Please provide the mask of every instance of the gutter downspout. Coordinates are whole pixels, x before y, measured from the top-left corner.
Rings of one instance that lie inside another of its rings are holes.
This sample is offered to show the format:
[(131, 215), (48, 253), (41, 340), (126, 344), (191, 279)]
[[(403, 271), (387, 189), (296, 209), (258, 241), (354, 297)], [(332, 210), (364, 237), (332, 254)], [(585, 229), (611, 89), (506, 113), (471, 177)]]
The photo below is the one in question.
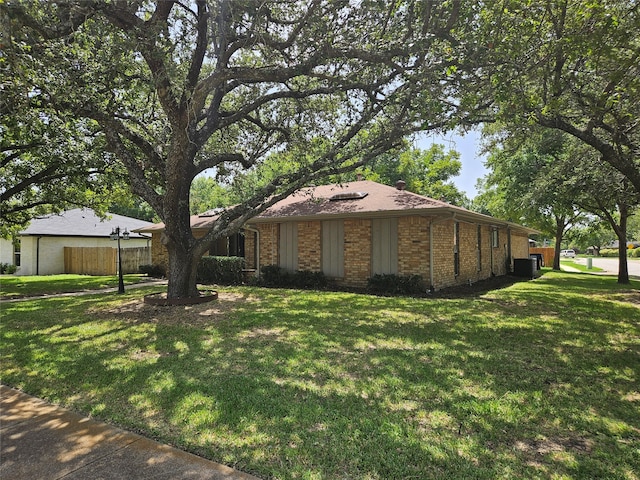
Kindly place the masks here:
[(256, 234), (255, 249), (256, 273), (259, 277), (260, 273), (260, 234), (259, 230), (256, 229), (251, 227), (245, 226), (244, 229), (248, 231), (254, 232)]
[(39, 269), (40, 249), (40, 241), (42, 237), (43, 236), (38, 236), (37, 239), (36, 258), (36, 276), (40, 275), (39, 274)]
[(452, 213), (450, 217), (446, 217), (431, 221), (429, 228), (429, 270), (430, 290), (435, 292), (434, 277), (434, 259), (433, 236), (433, 225), (441, 223), (447, 221), (456, 219), (456, 214)]

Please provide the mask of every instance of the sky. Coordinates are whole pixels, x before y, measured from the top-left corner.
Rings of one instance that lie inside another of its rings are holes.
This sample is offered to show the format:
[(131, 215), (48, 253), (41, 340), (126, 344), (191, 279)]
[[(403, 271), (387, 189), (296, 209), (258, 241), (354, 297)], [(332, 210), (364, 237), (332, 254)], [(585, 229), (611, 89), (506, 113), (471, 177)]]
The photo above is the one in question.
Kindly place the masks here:
[(415, 142), (415, 146), (421, 149), (427, 149), (434, 143), (438, 143), (444, 145), (446, 150), (452, 149), (458, 151), (461, 155), (460, 159), (462, 163), (461, 173), (459, 176), (452, 179), (454, 183), (460, 190), (465, 192), (468, 198), (472, 199), (477, 195), (477, 191), (475, 187), (477, 179), (481, 178), (488, 172), (483, 163), (486, 158), (479, 155), (480, 143), (480, 131), (473, 130), (462, 136), (453, 132), (443, 135), (431, 133), (420, 135)]

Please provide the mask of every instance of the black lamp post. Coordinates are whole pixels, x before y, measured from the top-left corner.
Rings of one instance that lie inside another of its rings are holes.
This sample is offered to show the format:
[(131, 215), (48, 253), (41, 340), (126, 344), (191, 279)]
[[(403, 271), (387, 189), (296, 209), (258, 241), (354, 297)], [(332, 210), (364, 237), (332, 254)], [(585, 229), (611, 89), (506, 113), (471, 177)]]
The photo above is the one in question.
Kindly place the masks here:
[(110, 239), (113, 240), (117, 240), (118, 258), (118, 273), (119, 277), (118, 292), (120, 294), (124, 294), (125, 292), (123, 276), (122, 268), (121, 249), (120, 239), (129, 240), (129, 233), (125, 228), (121, 236), (121, 230), (119, 226), (111, 230)]

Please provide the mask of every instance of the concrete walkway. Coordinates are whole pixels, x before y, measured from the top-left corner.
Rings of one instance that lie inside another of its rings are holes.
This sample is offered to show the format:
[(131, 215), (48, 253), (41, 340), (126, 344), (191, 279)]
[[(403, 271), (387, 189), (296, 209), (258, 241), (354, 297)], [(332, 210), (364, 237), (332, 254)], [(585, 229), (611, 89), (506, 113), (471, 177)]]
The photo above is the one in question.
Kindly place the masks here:
[(76, 414), (0, 384), (0, 479), (23, 480), (79, 480), (83, 479), (102, 480), (148, 479), (161, 480), (203, 479), (211, 480), (258, 480), (252, 476), (134, 434)]

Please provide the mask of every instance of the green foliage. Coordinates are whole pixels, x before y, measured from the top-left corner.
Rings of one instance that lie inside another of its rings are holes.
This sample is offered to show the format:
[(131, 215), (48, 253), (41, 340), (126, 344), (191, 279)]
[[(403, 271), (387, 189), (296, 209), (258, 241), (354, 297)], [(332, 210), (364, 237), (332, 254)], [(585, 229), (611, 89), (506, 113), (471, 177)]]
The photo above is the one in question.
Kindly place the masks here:
[(0, 274), (13, 274), (17, 271), (17, 267), (15, 265), (7, 263), (0, 263)]
[(198, 264), (197, 275), (197, 281), (204, 284), (241, 285), (244, 280), (243, 274), (244, 264), (244, 259), (240, 257), (205, 256), (200, 259)]
[[(310, 183), (350, 171), (403, 144), (403, 138), (418, 131), (454, 124), (457, 116), (467, 117), (467, 108), (452, 100), (467, 72), (456, 64), (463, 64), (460, 31), (477, 12), (462, 2), (441, 2), (429, 8), (393, 2), (232, 2), (74, 2), (51, 0), (47, 2), (9, 1), (7, 10), (16, 47), (21, 45), (28, 60), (22, 98), (35, 95), (34, 101), (69, 120), (69, 130), (91, 144), (89, 150), (115, 168), (125, 167), (132, 191), (147, 202), (164, 222), (170, 263), (169, 298), (196, 295), (193, 271), (196, 261), (219, 235), (236, 230), (249, 218), (268, 208), (270, 204)], [(228, 202), (222, 191), (209, 192), (190, 189), (195, 178), (206, 172), (222, 186), (233, 184), (239, 173), (247, 173), (246, 182), (238, 181), (231, 202), (240, 204), (222, 215), (211, 232), (195, 239), (187, 227), (190, 213)], [(275, 155), (283, 158), (278, 168), (263, 167), (266, 159)], [(36, 116), (25, 122), (26, 133), (29, 129)]]
[(323, 289), (328, 285), (328, 281), (323, 272), (314, 272), (305, 270), (292, 272), (283, 269), (276, 265), (268, 265), (261, 268), (261, 273), (259, 281), (262, 285), (269, 287), (291, 288), (312, 289)]
[(422, 276), (418, 275), (409, 275), (407, 276), (391, 274), (376, 274), (369, 278), (367, 286), (368, 291), (379, 294), (386, 294), (417, 295), (426, 293), (426, 285)]
[(640, 247), (639, 247), (632, 249), (628, 249), (627, 253), (629, 257), (638, 258), (640, 258)]
[(619, 251), (618, 249), (606, 248), (602, 248), (604, 249), (600, 249), (599, 253), (601, 257), (613, 257), (617, 258), (619, 255)]
[(156, 223), (160, 221), (160, 219), (148, 203), (138, 198), (134, 198), (130, 195), (123, 197), (109, 207), (109, 212), (138, 219)]
[[(480, 49), (480, 57), (495, 67), (486, 69), (482, 85), (477, 89), (493, 99), (492, 107), (497, 108), (499, 120), (510, 125), (510, 129), (522, 131), (533, 124), (566, 132), (598, 152), (598, 161), (618, 169), (640, 190), (640, 169), (637, 164), (640, 147), (640, 125), (636, 120), (640, 115), (640, 63), (638, 59), (640, 15), (636, 2), (625, 0), (580, 0), (569, 2), (550, 2), (546, 0), (534, 0), (521, 4), (496, 1), (483, 2), (483, 11), (478, 17), (478, 23), (470, 34)], [(575, 157), (577, 166), (582, 161)]]
[(205, 176), (201, 176), (195, 178), (191, 185), (190, 200), (190, 211), (192, 215), (200, 214), (213, 209), (230, 205), (231, 203), (231, 193), (230, 188), (221, 185), (219, 181), (214, 178)]
[[(406, 181), (406, 190), (460, 206), (466, 206), (469, 202), (464, 193), (458, 190), (451, 179), (459, 174), (461, 167), (460, 154), (452, 149), (445, 153), (444, 145), (434, 144), (428, 149), (424, 150), (409, 147), (408, 142), (398, 151), (388, 152), (377, 157), (358, 171), (368, 180), (376, 181), (386, 185), (395, 185), (398, 180)], [(350, 173), (332, 178), (332, 182), (353, 181), (356, 177), (356, 173)]]
[(139, 273), (147, 275), (150, 277), (158, 278), (162, 278), (166, 277), (166, 269), (163, 265), (155, 264), (147, 264), (145, 265), (139, 265)]

